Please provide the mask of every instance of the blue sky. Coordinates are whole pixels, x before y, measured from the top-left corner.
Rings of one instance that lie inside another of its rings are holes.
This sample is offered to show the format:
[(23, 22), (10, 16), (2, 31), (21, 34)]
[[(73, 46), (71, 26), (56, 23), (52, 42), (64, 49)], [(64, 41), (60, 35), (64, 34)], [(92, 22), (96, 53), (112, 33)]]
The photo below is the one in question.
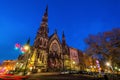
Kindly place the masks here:
[(2, 61), (6, 59), (17, 59), (17, 58), (20, 53), (19, 51), (15, 51), (14, 48), (15, 43), (25, 44), (25, 43), (30, 36), (31, 40), (31, 45), (32, 45), (38, 29), (46, 6), (48, 4), (49, 11), (48, 12), (49, 16), (48, 17), (49, 21), (48, 23), (50, 35), (54, 32), (55, 29), (57, 29), (59, 37), (60, 37), (61, 40), (62, 32), (63, 30), (65, 33), (67, 44), (70, 46), (72, 46), (81, 50), (84, 50), (86, 46), (84, 42), (84, 39), (90, 34), (97, 34), (98, 32), (102, 32), (111, 30), (111, 29), (116, 27), (120, 27), (120, 0), (0, 0), (0, 61)]

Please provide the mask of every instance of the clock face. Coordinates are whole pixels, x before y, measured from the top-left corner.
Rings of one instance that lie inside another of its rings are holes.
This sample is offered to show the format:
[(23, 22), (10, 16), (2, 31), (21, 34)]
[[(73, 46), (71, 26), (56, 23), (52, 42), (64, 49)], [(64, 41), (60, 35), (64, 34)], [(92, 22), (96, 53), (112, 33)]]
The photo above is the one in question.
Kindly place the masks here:
[(58, 49), (58, 47), (56, 43), (53, 43), (52, 45), (52, 49), (53, 51), (57, 51)]

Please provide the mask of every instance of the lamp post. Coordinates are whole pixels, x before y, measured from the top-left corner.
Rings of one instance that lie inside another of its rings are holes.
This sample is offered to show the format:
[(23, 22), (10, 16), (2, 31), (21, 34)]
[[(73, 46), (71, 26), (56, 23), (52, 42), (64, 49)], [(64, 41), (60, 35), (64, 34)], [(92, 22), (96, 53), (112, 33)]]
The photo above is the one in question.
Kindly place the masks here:
[(114, 72), (112, 67), (109, 61), (108, 63), (107, 61), (106, 65), (112, 69), (112, 72)]
[(119, 68), (115, 67), (116, 70)]
[[(30, 44), (29, 46), (30, 42), (30, 37), (27, 42), (24, 46), (22, 46), (18, 43), (15, 44), (15, 50), (19, 50), (20, 48), (20, 50), (23, 54), (26, 53), (30, 53)], [(19, 56), (20, 60), (22, 60), (23, 62), (22, 58), (23, 60), (23, 57), (27, 57), (27, 59), (25, 61), (26, 61), (25, 66), (25, 68), (23, 72), (24, 72), (23, 75), (25, 75), (25, 73), (28, 63), (28, 59), (30, 58), (30, 54), (26, 54), (28, 55), (23, 55)], [(21, 58), (21, 56), (22, 56), (22, 57)]]
[[(27, 55), (27, 61), (25, 65), (25, 68), (23, 74), (24, 76), (26, 74), (26, 70), (28, 63), (28, 62), (30, 59), (29, 60), (30, 56), (31, 55)], [(30, 49), (30, 46), (28, 45), (23, 46), (24, 50), (25, 48), (25, 53), (29, 53)]]
[(110, 66), (110, 63), (108, 62), (105, 64), (108, 66)]

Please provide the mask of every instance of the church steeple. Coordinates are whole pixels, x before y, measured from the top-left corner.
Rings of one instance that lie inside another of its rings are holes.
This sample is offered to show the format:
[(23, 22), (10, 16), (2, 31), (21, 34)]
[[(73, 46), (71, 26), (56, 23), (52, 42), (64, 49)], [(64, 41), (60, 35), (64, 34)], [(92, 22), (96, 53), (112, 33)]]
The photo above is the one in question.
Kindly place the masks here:
[(42, 16), (42, 20), (39, 31), (37, 32), (39, 32), (41, 36), (46, 37), (48, 36), (48, 31), (49, 33), (48, 28), (48, 7), (47, 5), (43, 18)]
[(44, 15), (44, 16), (48, 16), (48, 6), (47, 4), (46, 9)]
[(38, 30), (36, 38), (34, 42), (34, 46), (38, 48), (39, 47), (44, 48), (42, 47), (46, 48), (47, 43), (48, 39), (48, 35), (49, 31), (48, 26), (48, 6), (46, 6), (46, 9), (42, 18), (42, 22), (41, 22), (39, 30)]
[(26, 44), (29, 45), (30, 43), (30, 37), (29, 37)]
[(42, 19), (42, 22), (44, 22), (48, 23), (48, 6), (47, 4), (46, 9), (44, 15)]

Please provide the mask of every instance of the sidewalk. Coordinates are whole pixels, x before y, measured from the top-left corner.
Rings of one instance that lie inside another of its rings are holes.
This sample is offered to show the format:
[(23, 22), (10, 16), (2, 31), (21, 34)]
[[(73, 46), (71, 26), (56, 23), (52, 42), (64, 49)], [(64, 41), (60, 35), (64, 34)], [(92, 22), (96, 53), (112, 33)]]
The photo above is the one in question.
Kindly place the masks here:
[(31, 75), (59, 75), (61, 73), (59, 72), (43, 72), (41, 73), (42, 72), (38, 73), (30, 74)]

